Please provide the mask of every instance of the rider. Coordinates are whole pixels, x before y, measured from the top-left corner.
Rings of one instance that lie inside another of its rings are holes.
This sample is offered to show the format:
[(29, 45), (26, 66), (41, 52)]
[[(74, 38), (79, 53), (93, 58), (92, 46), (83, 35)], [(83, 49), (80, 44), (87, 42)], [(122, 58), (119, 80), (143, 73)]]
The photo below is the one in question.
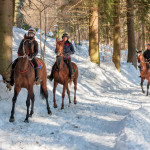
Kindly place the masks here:
[(144, 57), (149, 63), (150, 59), (150, 44), (147, 44), (147, 49), (143, 54)]
[[(63, 47), (63, 51), (64, 59), (65, 63), (68, 63), (69, 69), (69, 76), (71, 79), (72, 81), (74, 77), (72, 70), (71, 58), (71, 54), (74, 54), (75, 50), (74, 52), (74, 48), (72, 44), (68, 39), (69, 39), (69, 37), (67, 33), (64, 33), (62, 36), (62, 38), (65, 42)], [(51, 75), (47, 77), (52, 81), (53, 79), (53, 72), (55, 67), (55, 63), (52, 68)]]
[[(28, 35), (27, 39), (28, 39), (32, 40), (33, 38), (34, 46), (34, 56), (32, 60), (30, 61), (34, 64), (35, 72), (35, 80), (38, 85), (41, 81), (40, 76), (40, 68), (39, 70), (37, 62), (35, 58), (35, 57), (38, 53), (38, 44), (36, 40), (34, 39), (36, 30), (34, 28), (30, 28), (28, 31)], [(12, 65), (11, 72), (10, 81), (6, 81), (12, 86), (14, 85), (14, 70), (16, 65), (18, 61), (18, 58), (17, 58)], [(22, 54), (23, 50), (23, 47), (24, 39), (23, 39), (20, 44), (19, 48), (18, 49), (18, 57)]]

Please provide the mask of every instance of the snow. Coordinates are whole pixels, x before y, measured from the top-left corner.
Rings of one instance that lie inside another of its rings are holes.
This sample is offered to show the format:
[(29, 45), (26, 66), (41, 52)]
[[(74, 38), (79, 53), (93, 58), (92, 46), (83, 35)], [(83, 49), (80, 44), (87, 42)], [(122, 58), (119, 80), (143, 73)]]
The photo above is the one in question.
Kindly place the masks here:
[[(47, 81), (47, 84), (49, 96), (49, 101), (53, 115), (49, 116), (47, 113), (45, 100), (40, 98), (40, 86), (34, 86), (35, 100), (35, 104), (33, 117), (29, 119), (29, 123), (24, 123), (26, 112), (26, 106), (27, 90), (22, 89), (17, 99), (15, 115), (15, 122), (10, 124), (9, 120), (12, 104), (13, 91), (7, 91), (5, 83), (1, 82), (0, 83), (0, 150), (57, 150), (117, 150), (150, 150), (150, 108), (149, 110), (150, 102), (149, 98), (142, 94), (140, 86), (139, 71), (135, 69), (132, 65), (126, 62), (126, 56), (127, 52), (126, 50), (122, 51), (121, 73), (118, 72), (111, 61), (102, 61), (100, 68), (95, 64), (91, 63), (88, 54), (88, 42), (83, 41), (83, 45), (78, 47), (75, 54), (72, 56), (72, 60), (76, 63), (79, 69), (79, 74), (77, 94), (77, 105), (73, 105), (74, 87), (70, 87), (72, 104), (72, 107), (68, 107), (69, 102), (67, 92), (65, 96), (65, 109), (61, 111), (61, 100), (62, 86), (58, 84), (56, 95), (56, 99), (58, 107), (57, 109), (53, 109), (53, 82)], [(55, 61), (55, 39), (48, 38), (46, 45), (46, 52), (45, 61), (48, 74), (50, 74), (52, 66)], [(14, 28), (13, 33), (13, 61), (17, 56), (17, 48), (22, 38), (26, 31), (22, 29)], [(36, 39), (39, 43), (39, 35), (36, 34)], [(105, 50), (104, 55), (111, 55)], [(2, 80), (0, 75), (0, 81)]]

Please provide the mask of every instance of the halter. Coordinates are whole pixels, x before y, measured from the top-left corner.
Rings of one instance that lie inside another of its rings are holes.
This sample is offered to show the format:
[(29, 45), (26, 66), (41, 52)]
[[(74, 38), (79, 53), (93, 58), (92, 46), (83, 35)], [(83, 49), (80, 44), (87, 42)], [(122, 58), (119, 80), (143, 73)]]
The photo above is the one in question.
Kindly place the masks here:
[[(28, 40), (30, 40), (30, 39), (26, 39), (23, 43), (23, 56), (18, 56), (18, 58), (25, 58), (26, 57), (30, 62), (33, 58), (33, 55), (32, 58), (28, 58), (30, 57), (25, 53), (24, 43)], [(19, 73), (24, 73), (28, 72), (30, 68), (28, 63), (28, 68), (24, 71), (20, 71), (18, 70)]]
[(23, 58), (27, 57), (27, 58), (30, 62), (33, 58), (33, 55), (32, 58), (28, 58), (30, 57), (25, 53), (24, 43), (28, 40), (29, 40), (31, 39), (26, 39), (25, 41), (24, 39), (23, 46), (23, 56), (18, 56), (18, 58)]

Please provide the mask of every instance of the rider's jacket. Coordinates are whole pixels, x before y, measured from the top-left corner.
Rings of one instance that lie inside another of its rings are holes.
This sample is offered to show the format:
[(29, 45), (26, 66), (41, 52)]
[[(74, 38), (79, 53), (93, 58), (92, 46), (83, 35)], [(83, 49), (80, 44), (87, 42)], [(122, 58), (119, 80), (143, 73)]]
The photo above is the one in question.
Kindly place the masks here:
[[(67, 40), (67, 42), (66, 40), (63, 48), (63, 51), (64, 59), (68, 59), (68, 55), (70, 58), (71, 56), (69, 55), (74, 54), (75, 50), (74, 52), (74, 48), (72, 44), (72, 43)], [(67, 56), (66, 57), (66, 55), (67, 55)]]
[(150, 60), (150, 50), (147, 49), (143, 54), (144, 58), (148, 60)]

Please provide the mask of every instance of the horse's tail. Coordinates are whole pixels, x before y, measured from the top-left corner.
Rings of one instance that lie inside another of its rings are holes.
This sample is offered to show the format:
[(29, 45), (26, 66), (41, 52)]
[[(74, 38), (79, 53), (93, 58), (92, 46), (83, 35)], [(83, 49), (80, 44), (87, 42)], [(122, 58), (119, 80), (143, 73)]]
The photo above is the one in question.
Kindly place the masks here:
[(45, 99), (47, 98), (45, 91), (44, 91), (42, 86), (40, 86), (40, 95), (42, 98), (42, 99), (46, 98)]

